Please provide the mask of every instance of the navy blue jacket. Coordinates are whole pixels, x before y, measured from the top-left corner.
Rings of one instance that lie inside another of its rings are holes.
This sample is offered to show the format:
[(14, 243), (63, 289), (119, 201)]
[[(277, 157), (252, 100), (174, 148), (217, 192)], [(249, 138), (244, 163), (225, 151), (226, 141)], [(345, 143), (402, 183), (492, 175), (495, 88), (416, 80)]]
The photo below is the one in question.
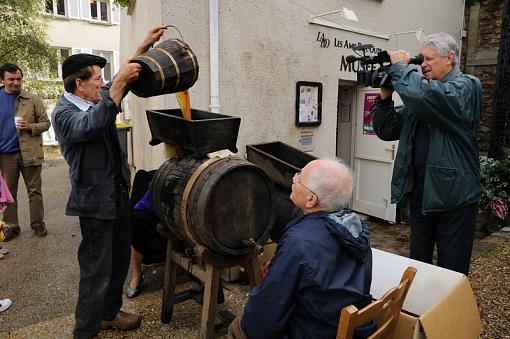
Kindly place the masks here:
[(372, 261), (368, 227), (352, 211), (344, 210), (336, 213), (324, 212), (315, 212), (292, 220), (286, 227), (266, 276), (260, 285), (253, 289), (245, 308), (241, 324), (249, 339), (292, 338), (335, 338), (341, 309), (346, 306), (352, 304), (362, 307), (371, 301), (369, 292), (371, 283)]
[(121, 150), (116, 131), (115, 120), (119, 110), (107, 91), (104, 91), (102, 100), (87, 111), (82, 111), (63, 96), (59, 100), (52, 114), (52, 122), (61, 151), (69, 166), (69, 174), (72, 188), (66, 208), (66, 214), (75, 216), (90, 217), (107, 220), (116, 219), (115, 185), (121, 180), (127, 185), (129, 184), (129, 170), (125, 154)]

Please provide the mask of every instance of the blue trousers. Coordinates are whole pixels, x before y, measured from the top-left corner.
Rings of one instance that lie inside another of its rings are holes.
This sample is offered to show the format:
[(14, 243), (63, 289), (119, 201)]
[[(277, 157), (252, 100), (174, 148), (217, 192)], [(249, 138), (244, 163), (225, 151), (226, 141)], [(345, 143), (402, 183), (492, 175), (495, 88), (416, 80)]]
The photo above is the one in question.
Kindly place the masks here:
[(471, 257), (477, 211), (478, 207), (476, 203), (455, 210), (443, 212), (430, 213), (423, 215), (421, 211), (421, 203), (417, 203), (414, 199), (411, 201), (410, 216), (411, 228), (410, 251), (410, 258), (432, 264), (432, 259), (434, 247), (436, 244), (438, 257), (437, 265), (441, 267), (459, 272), (468, 275)]
[(129, 211), (127, 190), (116, 192), (117, 208), (116, 220), (105, 220), (93, 218), (80, 217), (80, 223), (82, 238), (78, 252), (78, 258), (80, 269), (79, 293), (75, 314), (74, 338), (89, 338), (98, 334), (102, 320), (112, 320), (121, 308), (123, 287), (129, 267), (131, 238), (129, 220)]

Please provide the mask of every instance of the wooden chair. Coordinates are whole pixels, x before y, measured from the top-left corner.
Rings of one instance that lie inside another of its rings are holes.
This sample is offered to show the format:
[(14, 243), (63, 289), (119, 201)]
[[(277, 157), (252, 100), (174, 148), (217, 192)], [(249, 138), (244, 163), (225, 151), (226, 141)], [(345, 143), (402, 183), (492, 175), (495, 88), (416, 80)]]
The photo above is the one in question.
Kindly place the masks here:
[(359, 311), (355, 306), (351, 305), (344, 307), (341, 312), (337, 334), (337, 339), (352, 339), (355, 329), (365, 324), (370, 321), (374, 321), (377, 326), (377, 330), (373, 334), (368, 337), (369, 339), (392, 338), (395, 327), (407, 293), (416, 273), (416, 268), (412, 267), (408, 267), (404, 272), (399, 285), (389, 290), (379, 299), (373, 302)]

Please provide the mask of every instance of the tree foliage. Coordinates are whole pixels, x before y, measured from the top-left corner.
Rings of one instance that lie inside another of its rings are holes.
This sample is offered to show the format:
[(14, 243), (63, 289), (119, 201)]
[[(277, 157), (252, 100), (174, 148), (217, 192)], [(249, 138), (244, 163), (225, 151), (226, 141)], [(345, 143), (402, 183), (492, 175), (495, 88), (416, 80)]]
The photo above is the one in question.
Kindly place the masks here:
[(114, 0), (114, 3), (122, 7), (128, 7), (129, 5), (130, 0)]
[(0, 63), (10, 62), (18, 64), (23, 70), (25, 74), (33, 74), (47, 69), (49, 62), (56, 62), (56, 51), (48, 44), (47, 28), (47, 18), (43, 13), (45, 0), (0, 0)]

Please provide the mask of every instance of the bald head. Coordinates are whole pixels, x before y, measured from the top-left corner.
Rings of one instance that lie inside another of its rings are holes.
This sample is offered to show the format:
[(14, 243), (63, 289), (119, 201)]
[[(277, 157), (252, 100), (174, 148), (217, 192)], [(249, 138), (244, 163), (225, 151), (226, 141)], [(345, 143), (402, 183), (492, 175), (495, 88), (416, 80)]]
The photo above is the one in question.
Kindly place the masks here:
[(318, 159), (307, 164), (303, 169), (301, 173), (301, 179), (308, 189), (316, 195), (318, 199), (317, 205), (313, 207), (315, 210), (336, 211), (340, 210), (348, 205), (351, 199), (352, 193), (353, 182), (351, 170), (342, 162), (338, 160), (328, 159)]

